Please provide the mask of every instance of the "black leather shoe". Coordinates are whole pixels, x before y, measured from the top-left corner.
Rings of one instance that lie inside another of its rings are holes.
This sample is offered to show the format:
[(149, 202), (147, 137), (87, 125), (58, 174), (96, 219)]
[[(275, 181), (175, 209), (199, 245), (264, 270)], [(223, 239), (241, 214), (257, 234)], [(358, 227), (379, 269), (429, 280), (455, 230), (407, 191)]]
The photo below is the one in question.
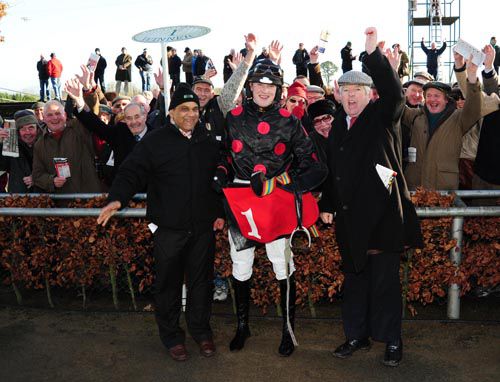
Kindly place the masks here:
[(348, 340), (347, 341), (335, 349), (332, 354), (338, 358), (346, 358), (352, 355), (355, 351), (362, 350), (367, 351), (371, 348), (371, 344), (368, 338), (357, 340), (358, 339)]
[(401, 339), (397, 339), (399, 340), (389, 342), (386, 344), (386, 348), (383, 361), (381, 362), (386, 366), (393, 367), (397, 367), (400, 363), (402, 359), (403, 353), (403, 344)]

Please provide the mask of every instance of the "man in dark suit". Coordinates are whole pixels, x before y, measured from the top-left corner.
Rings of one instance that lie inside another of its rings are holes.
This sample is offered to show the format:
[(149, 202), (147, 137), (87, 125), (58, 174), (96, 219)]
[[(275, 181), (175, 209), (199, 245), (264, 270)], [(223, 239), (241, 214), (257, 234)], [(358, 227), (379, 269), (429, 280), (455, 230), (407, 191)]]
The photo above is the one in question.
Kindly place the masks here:
[(327, 153), (329, 175), (323, 187), (323, 198), (320, 203), (321, 219), (326, 223), (332, 223), (335, 212), (336, 234), (342, 257), (344, 277), (344, 296), (342, 308), (343, 323), (346, 340), (332, 354), (339, 358), (346, 358), (361, 349), (368, 350), (371, 346), (369, 338), (386, 343), (386, 350), (383, 361), (384, 365), (397, 366), (402, 358), (401, 322), (402, 312), (401, 289), (399, 277), (400, 256), (405, 248), (422, 244), (418, 219), (404, 180), (401, 165), (401, 131), (399, 122), (404, 106), (404, 100), (401, 84), (396, 73), (377, 47), (377, 32), (375, 28), (365, 30), (367, 55), (364, 60), (372, 76), (380, 97), (376, 102), (370, 102), (370, 87), (373, 79), (363, 72), (349, 71), (339, 78), (342, 110), (337, 114), (328, 140)]
[(154, 289), (155, 313), (161, 340), (175, 361), (185, 361), (188, 357), (185, 343), (185, 334), (180, 325), (182, 285), (186, 279), (187, 291), (186, 321), (188, 330), (199, 346), (202, 356), (211, 357), (215, 352), (210, 321), (215, 244), (214, 231), (224, 226), (222, 203), (212, 187), (213, 176), (220, 158), (219, 144), (199, 122), (199, 99), (189, 87), (181, 84), (173, 95), (169, 108), (169, 114), (165, 126), (148, 135), (135, 148), (120, 168), (108, 196), (108, 205), (103, 208), (97, 222), (104, 225), (115, 212), (126, 206), (135, 193), (147, 186), (147, 218), (158, 227), (154, 232), (154, 254), (156, 275)]

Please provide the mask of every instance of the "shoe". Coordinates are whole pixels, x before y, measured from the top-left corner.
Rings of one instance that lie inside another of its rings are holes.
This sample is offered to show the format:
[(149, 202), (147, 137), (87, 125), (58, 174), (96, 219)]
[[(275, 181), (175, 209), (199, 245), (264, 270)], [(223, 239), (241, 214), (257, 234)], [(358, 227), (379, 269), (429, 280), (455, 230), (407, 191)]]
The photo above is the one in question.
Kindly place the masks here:
[[(287, 280), (279, 280), (280, 290), (280, 302), (283, 320), (282, 331), (282, 337), (278, 352), (280, 356), (287, 357), (293, 353), (295, 348), (287, 323), (287, 309), (286, 305), (287, 291)], [(288, 315), (292, 329), (294, 331), (296, 291), (296, 284), (293, 274), (289, 279), (290, 290), (289, 291), (289, 308)]]
[(204, 340), (199, 343), (200, 353), (203, 356), (208, 358), (214, 356), (216, 352), (216, 348), (214, 343), (213, 340)]
[(344, 359), (352, 355), (355, 351), (362, 350), (367, 351), (371, 348), (371, 344), (368, 338), (357, 340), (358, 339), (348, 340), (333, 351), (333, 356)]
[(249, 295), (250, 293), (249, 280), (243, 282), (233, 279), (237, 312), (237, 327), (235, 335), (229, 344), (230, 351), (238, 351), (243, 349), (246, 339), (251, 336), (248, 323), (249, 317)]
[(168, 349), (169, 354), (173, 360), (178, 361), (186, 361), (188, 357), (187, 349), (186, 348), (184, 344), (178, 344)]
[(397, 339), (399, 340), (389, 342), (386, 344), (386, 348), (383, 361), (381, 362), (386, 366), (393, 367), (397, 367), (400, 363), (402, 359), (403, 351), (403, 344), (401, 339)]
[(228, 287), (226, 279), (218, 278), (216, 278), (215, 283), (215, 288), (213, 296), (213, 300), (216, 301), (224, 301), (227, 299), (228, 295)]

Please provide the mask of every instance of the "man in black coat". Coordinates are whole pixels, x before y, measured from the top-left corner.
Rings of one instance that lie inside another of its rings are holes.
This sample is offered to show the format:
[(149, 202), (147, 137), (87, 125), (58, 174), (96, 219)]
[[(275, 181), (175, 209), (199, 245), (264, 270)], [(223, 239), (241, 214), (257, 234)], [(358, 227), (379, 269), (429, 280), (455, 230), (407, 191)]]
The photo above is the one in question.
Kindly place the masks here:
[(99, 48), (95, 48), (95, 52), (99, 57), (94, 73), (94, 77), (97, 84), (99, 84), (101, 89), (103, 93), (106, 92), (106, 88), (104, 78), (104, 73), (107, 66), (107, 62), (105, 58), (102, 56)]
[(37, 69), (39, 78), (40, 86), (40, 97), (38, 101), (45, 102), (45, 96), (47, 99), (47, 101), (50, 100), (50, 93), (48, 81), (49, 81), (49, 76), (47, 68), (48, 62), (43, 55), (40, 55), (40, 59), (37, 63)]
[(342, 67), (343, 73), (345, 73), (351, 70), (352, 70), (352, 63), (356, 58), (356, 56), (352, 56), (351, 51), (352, 53), (352, 49), (351, 47), (352, 45), (350, 41), (348, 41), (345, 46), (341, 51)]
[(333, 352), (336, 357), (345, 358), (358, 350), (371, 348), (369, 338), (387, 343), (383, 363), (388, 366), (397, 366), (402, 358), (401, 323), (402, 307), (399, 271), (400, 256), (405, 248), (422, 244), (418, 219), (407, 189), (401, 166), (401, 131), (399, 122), (404, 106), (404, 99), (400, 82), (396, 73), (377, 47), (377, 32), (375, 28), (365, 30), (367, 55), (364, 60), (371, 73), (380, 97), (376, 102), (370, 102), (370, 92), (371, 78), (363, 72), (353, 71), (344, 74), (339, 80), (341, 99), (343, 110), (338, 113), (329, 136), (327, 156), (329, 175), (323, 187), (323, 197), (320, 203), (321, 219), (326, 223), (332, 223), (335, 212), (336, 234), (342, 257), (344, 277), (344, 296), (342, 308), (343, 323), (346, 341)]
[(224, 227), (223, 212), (219, 197), (212, 189), (212, 180), (220, 157), (218, 144), (199, 123), (199, 99), (188, 87), (181, 85), (172, 96), (166, 126), (154, 132), (141, 141), (120, 168), (108, 196), (109, 204), (102, 210), (97, 222), (104, 225), (115, 212), (126, 206), (135, 193), (148, 186), (147, 219), (159, 227), (154, 231), (154, 253), (156, 272), (154, 299), (156, 320), (159, 327), (160, 338), (174, 360), (183, 361), (187, 359), (184, 331), (179, 326), (181, 307), (182, 283), (186, 280), (188, 294), (186, 312), (186, 321), (189, 332), (200, 347), (201, 354), (206, 357), (214, 356), (215, 352), (210, 321), (215, 243), (214, 230)]
[(298, 49), (296, 50), (292, 59), (293, 64), (296, 66), (296, 74), (297, 76), (302, 75), (307, 76), (307, 72), (308, 64), (310, 59), (309, 55), (307, 51), (304, 47), (304, 43), (300, 43)]
[(421, 48), (427, 56), (427, 70), (429, 74), (433, 76), (436, 81), (438, 80), (438, 71), (439, 65), (438, 60), (440, 55), (443, 53), (447, 46), (446, 41), (444, 41), (442, 46), (438, 50), (436, 47), (436, 43), (434, 42), (431, 43), (431, 49), (427, 48), (424, 43), (424, 37), (422, 37), (421, 44)]

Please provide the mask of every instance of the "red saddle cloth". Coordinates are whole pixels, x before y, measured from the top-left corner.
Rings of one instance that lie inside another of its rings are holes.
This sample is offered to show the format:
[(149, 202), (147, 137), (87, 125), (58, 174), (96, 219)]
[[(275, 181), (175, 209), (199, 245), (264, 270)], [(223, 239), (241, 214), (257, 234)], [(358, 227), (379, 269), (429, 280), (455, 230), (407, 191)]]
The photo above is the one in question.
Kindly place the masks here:
[[(237, 187), (233, 188), (224, 188), (223, 191), (233, 215), (236, 220), (242, 235), (246, 238), (261, 243), (268, 243), (282, 236), (290, 235), (297, 226), (297, 220), (295, 198), (293, 194), (277, 187), (271, 194), (261, 197), (256, 196), (250, 187)], [(302, 195), (302, 225), (307, 228), (315, 224), (319, 215), (319, 211), (317, 203), (315, 199), (310, 192)]]

